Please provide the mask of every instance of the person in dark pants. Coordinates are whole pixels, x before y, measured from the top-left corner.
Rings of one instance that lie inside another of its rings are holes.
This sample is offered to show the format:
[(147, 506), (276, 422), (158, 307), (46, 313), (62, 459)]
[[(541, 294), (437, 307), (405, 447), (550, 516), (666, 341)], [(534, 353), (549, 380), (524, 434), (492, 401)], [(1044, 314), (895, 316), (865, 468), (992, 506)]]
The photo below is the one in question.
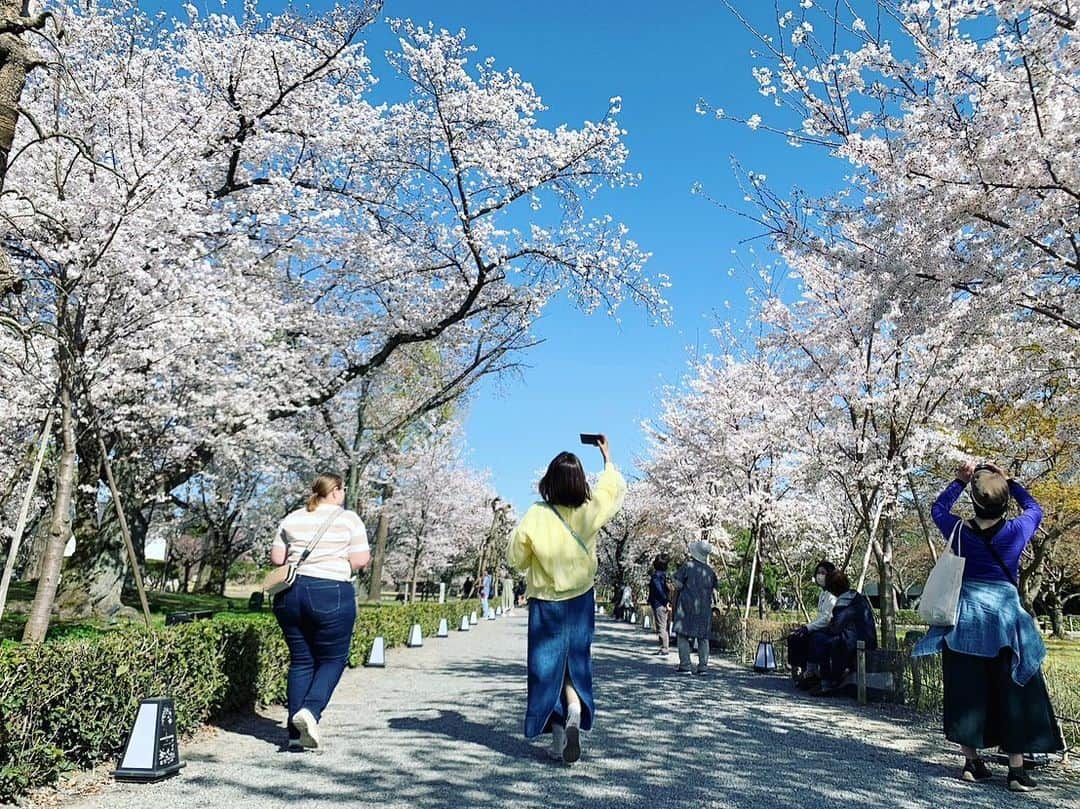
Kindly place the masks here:
[[(707, 675), (710, 649), (709, 640), (711, 625), (711, 611), (718, 579), (709, 562), (709, 556), (716, 551), (711, 544), (703, 540), (696, 540), (690, 543), (688, 550), (690, 557), (678, 570), (673, 579), (673, 629), (677, 637), (679, 664), (675, 670), (677, 674)], [(692, 639), (697, 642), (698, 666), (692, 669), (690, 655)]]
[(271, 550), (271, 562), (277, 566), (288, 562), (298, 564), (295, 584), (274, 596), (273, 610), (290, 652), (290, 663), (287, 680), (288, 721), (288, 744), (291, 749), (317, 748), (320, 743), (319, 722), (347, 663), (357, 608), (351, 580), (353, 572), (364, 567), (370, 558), (366, 530), (358, 515), (341, 507), (345, 496), (343, 480), (339, 476), (323, 474), (315, 479), (307, 507), (290, 513), (280, 525)]
[[(953, 627), (932, 627), (912, 652), (914, 657), (942, 653), (945, 737), (959, 745), (966, 760), (960, 776), (967, 781), (984, 781), (993, 776), (977, 750), (1000, 746), (1009, 755), (1008, 790), (1024, 792), (1037, 788), (1023, 767), (1023, 753), (1053, 753), (1065, 748), (1041, 671), (1046, 649), (1033, 617), (1023, 609), (1017, 589), (1020, 556), (1041, 522), (1042, 510), (1033, 497), (995, 464), (964, 464), (932, 506), (932, 517), (944, 536), (951, 539), (953, 552), (965, 558), (957, 618)], [(965, 521), (950, 511), (968, 484), (974, 519)], [(1014, 499), (1022, 510), (1017, 517), (1005, 520), (1010, 499)]]
[(814, 634), (822, 632), (829, 624), (837, 598), (825, 588), (826, 577), (836, 570), (835, 565), (823, 558), (815, 567), (814, 581), (821, 590), (818, 603), (817, 615), (812, 621), (796, 630), (787, 638), (788, 652), (788, 663), (792, 670), (793, 675), (800, 675), (796, 686), (803, 690), (808, 690), (820, 683), (820, 673), (816, 665), (811, 665), (809, 661), (810, 644)]
[(652, 612), (659, 643), (659, 649), (654, 654), (666, 656), (670, 653), (669, 621), (671, 596), (667, 574), (669, 562), (667, 554), (660, 554), (653, 561), (653, 567), (654, 571), (650, 579), (648, 594), (648, 602)]
[(852, 589), (848, 577), (842, 571), (836, 570), (828, 575), (825, 582), (826, 590), (836, 597), (836, 602), (829, 622), (825, 629), (811, 636), (809, 660), (817, 665), (820, 671), (821, 682), (809, 692), (816, 696), (826, 695), (836, 690), (847, 672), (855, 667), (858, 641), (863, 641), (867, 650), (877, 649), (877, 629), (872, 607), (866, 596)]

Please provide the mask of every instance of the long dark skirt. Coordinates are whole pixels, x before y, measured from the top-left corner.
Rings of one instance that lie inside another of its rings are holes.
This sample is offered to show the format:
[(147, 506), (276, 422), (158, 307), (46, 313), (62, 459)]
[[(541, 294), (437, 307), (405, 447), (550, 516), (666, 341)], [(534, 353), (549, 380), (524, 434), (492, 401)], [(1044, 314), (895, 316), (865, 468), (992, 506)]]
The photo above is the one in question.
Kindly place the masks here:
[(592, 680), (591, 647), (595, 625), (594, 617), (595, 609), (594, 590), (566, 601), (546, 601), (534, 598), (529, 600), (528, 653), (528, 691), (525, 736), (531, 738), (551, 731), (552, 724), (564, 724), (567, 713), (564, 684), (567, 674), (581, 702), (581, 730), (589, 730), (592, 725), (594, 710)]
[(1064, 749), (1063, 739), (1053, 711), (1041, 671), (1037, 672), (1024, 686), (1018, 685), (1011, 677), (1012, 650), (1005, 647), (995, 659), (954, 652), (946, 646), (943, 650), (944, 729), (947, 740), (977, 749), (1000, 747), (1007, 753), (1051, 753)]

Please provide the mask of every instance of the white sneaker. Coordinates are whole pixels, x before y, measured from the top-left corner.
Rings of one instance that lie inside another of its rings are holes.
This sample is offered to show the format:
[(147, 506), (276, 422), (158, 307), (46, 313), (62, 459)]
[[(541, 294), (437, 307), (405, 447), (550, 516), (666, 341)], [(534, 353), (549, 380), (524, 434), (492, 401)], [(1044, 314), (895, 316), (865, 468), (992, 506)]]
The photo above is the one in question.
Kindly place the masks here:
[(552, 734), (551, 745), (549, 751), (549, 755), (552, 759), (561, 760), (563, 756), (563, 752), (566, 745), (566, 734), (564, 726), (552, 724)]
[(300, 745), (305, 748), (316, 749), (320, 746), (318, 724), (313, 715), (307, 708), (299, 710), (293, 717), (291, 721), (300, 734)]

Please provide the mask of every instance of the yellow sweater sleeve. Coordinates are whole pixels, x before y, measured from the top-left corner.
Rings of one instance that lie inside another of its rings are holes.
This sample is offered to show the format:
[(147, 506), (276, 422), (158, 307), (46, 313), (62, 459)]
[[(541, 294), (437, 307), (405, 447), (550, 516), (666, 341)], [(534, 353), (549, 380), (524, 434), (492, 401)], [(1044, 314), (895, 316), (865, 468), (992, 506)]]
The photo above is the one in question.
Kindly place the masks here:
[(596, 533), (620, 511), (627, 489), (627, 483), (614, 464), (608, 462), (592, 490), (590, 499), (582, 508), (581, 521), (584, 535), (592, 535)]
[(523, 520), (511, 535), (507, 549), (507, 559), (510, 566), (521, 572), (526, 572), (531, 564), (533, 554), (530, 539)]

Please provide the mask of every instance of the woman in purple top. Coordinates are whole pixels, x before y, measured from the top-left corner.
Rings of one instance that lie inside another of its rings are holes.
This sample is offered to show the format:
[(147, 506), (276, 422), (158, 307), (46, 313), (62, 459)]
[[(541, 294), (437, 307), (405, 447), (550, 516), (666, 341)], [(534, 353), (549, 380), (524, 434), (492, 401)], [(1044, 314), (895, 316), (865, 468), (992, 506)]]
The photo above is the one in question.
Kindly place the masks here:
[[(942, 652), (944, 700), (944, 727), (946, 738), (959, 744), (965, 757), (962, 779), (981, 782), (993, 776), (978, 754), (980, 748), (1002, 747), (1009, 756), (1008, 788), (1012, 791), (1031, 791), (1036, 785), (1023, 769), (1024, 752), (1048, 753), (1062, 750), (1064, 746), (1040, 669), (1047, 650), (1032, 617), (1022, 607), (1017, 588), (1020, 555), (1042, 521), (1042, 510), (1030, 494), (995, 465), (965, 463), (932, 506), (932, 516), (943, 536), (952, 538), (952, 551), (964, 557), (965, 565), (956, 624), (952, 627), (932, 627), (912, 652), (915, 657)], [(974, 517), (966, 521), (950, 511), (968, 484)], [(1013, 519), (1005, 520), (1010, 498), (1016, 501), (1022, 512)]]

